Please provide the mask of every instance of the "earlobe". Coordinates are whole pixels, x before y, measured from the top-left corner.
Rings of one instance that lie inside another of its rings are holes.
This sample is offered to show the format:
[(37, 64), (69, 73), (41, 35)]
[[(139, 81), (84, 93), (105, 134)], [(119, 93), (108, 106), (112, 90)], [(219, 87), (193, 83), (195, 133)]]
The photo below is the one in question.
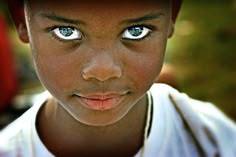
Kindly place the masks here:
[(175, 27), (173, 22), (172, 21), (169, 27), (168, 34), (168, 38), (171, 38), (172, 37), (174, 33)]
[(20, 22), (22, 23), (19, 23), (16, 29), (17, 29), (18, 34), (21, 41), (25, 43), (29, 43), (29, 38), (27, 28), (25, 23), (24, 22)]

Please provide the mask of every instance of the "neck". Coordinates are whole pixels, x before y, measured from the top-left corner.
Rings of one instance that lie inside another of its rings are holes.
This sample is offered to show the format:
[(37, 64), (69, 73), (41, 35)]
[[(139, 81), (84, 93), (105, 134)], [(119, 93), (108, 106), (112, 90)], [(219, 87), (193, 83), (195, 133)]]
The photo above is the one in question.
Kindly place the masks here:
[[(118, 156), (134, 156), (137, 151), (142, 147), (144, 130), (146, 119), (146, 115), (147, 105), (142, 105), (146, 103), (146, 96), (143, 97), (129, 112), (126, 116), (119, 121), (113, 124), (106, 126), (100, 127), (88, 126), (81, 123), (77, 121), (73, 118), (53, 100), (48, 101), (48, 103), (43, 106), (39, 114), (38, 123), (38, 129), (39, 135), (42, 140), (48, 149), (55, 154), (65, 154), (66, 157), (69, 154), (85, 154), (81, 156), (88, 156), (89, 152), (91, 156), (94, 154), (100, 154), (104, 156), (114, 156), (115, 153)], [(51, 114), (53, 113), (60, 113), (58, 114)], [(46, 113), (49, 111), (51, 113)], [(63, 117), (60, 115), (65, 115)]]

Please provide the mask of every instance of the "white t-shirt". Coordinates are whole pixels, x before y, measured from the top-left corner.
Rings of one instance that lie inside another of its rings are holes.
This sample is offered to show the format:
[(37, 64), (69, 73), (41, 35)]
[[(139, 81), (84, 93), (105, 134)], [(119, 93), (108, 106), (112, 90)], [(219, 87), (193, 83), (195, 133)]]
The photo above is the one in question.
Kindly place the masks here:
[[(189, 98), (187, 95), (179, 93), (178, 91), (164, 84), (154, 84), (150, 89), (153, 99), (153, 114), (151, 128), (148, 138), (145, 145), (144, 154), (145, 157), (192, 157), (207, 156), (236, 157), (236, 126), (234, 122), (229, 119), (221, 112), (210, 103), (206, 103)], [(43, 104), (51, 95), (47, 92), (39, 95), (37, 102), (23, 115), (0, 132), (0, 157), (54, 157), (54, 155), (48, 151), (40, 139), (37, 133), (35, 124), (38, 111)], [(141, 157), (141, 150), (134, 156), (137, 157)]]

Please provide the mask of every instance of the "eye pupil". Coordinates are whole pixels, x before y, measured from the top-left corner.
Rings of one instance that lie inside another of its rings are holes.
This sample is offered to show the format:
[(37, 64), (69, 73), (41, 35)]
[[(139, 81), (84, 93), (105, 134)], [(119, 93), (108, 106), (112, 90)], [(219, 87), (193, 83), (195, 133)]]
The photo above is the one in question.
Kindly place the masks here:
[(62, 35), (66, 37), (71, 36), (73, 33), (74, 29), (73, 28), (65, 27), (60, 27), (59, 30)]
[(142, 27), (133, 27), (128, 29), (129, 33), (133, 36), (138, 36), (142, 34), (144, 28)]

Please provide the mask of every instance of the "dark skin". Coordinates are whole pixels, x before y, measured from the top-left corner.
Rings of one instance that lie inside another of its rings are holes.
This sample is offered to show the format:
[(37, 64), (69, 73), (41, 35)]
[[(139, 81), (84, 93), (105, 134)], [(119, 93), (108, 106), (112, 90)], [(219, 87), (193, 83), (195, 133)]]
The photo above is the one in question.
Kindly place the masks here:
[[(12, 13), (19, 36), (23, 42), (30, 43), (34, 62), (37, 73), (42, 83), (53, 96), (53, 97), (44, 104), (37, 116), (37, 131), (41, 139), (50, 152), (57, 156), (91, 156), (133, 156), (142, 148), (147, 106), (147, 101), (146, 92), (156, 80), (162, 67), (167, 39), (173, 35), (173, 25), (176, 16), (170, 11), (172, 10), (170, 2), (162, 1), (113, 1), (112, 5), (104, 1), (100, 3), (89, 1), (76, 1), (72, 0), (68, 1), (56, 1), (44, 0), (39, 2), (31, 1), (27, 1), (25, 7), (25, 17), (14, 18), (18, 14)], [(64, 34), (60, 31), (61, 26), (66, 27), (66, 30), (74, 30), (72, 34)], [(131, 34), (134, 29), (143, 32), (137, 35)], [(18, 13), (22, 12), (22, 8), (18, 8)], [(9, 7), (13, 8), (14, 3)]]
[[(44, 106), (39, 114), (38, 125), (38, 130), (41, 138), (51, 152), (57, 156), (79, 156), (76, 154), (80, 154), (80, 156), (88, 157), (97, 156), (112, 156), (117, 157), (124, 156), (134, 156), (142, 146), (143, 142), (143, 136), (145, 121), (146, 117), (145, 116), (146, 106), (140, 104), (140, 105), (132, 109), (129, 114), (116, 123), (112, 125), (105, 127), (99, 127), (87, 126), (74, 120), (71, 116), (67, 116), (59, 119), (50, 115), (50, 109), (44, 109), (46, 108), (50, 108), (54, 105), (53, 100), (49, 100), (47, 104)], [(74, 122), (70, 124), (68, 124), (65, 122), (69, 120)], [(68, 129), (61, 129), (62, 126)], [(79, 132), (71, 131), (73, 130), (77, 130)], [(58, 119), (61, 123), (57, 123)], [(133, 121), (131, 126), (130, 121)], [(140, 115), (137, 118), (137, 114)], [(61, 110), (62, 112), (65, 110)]]

